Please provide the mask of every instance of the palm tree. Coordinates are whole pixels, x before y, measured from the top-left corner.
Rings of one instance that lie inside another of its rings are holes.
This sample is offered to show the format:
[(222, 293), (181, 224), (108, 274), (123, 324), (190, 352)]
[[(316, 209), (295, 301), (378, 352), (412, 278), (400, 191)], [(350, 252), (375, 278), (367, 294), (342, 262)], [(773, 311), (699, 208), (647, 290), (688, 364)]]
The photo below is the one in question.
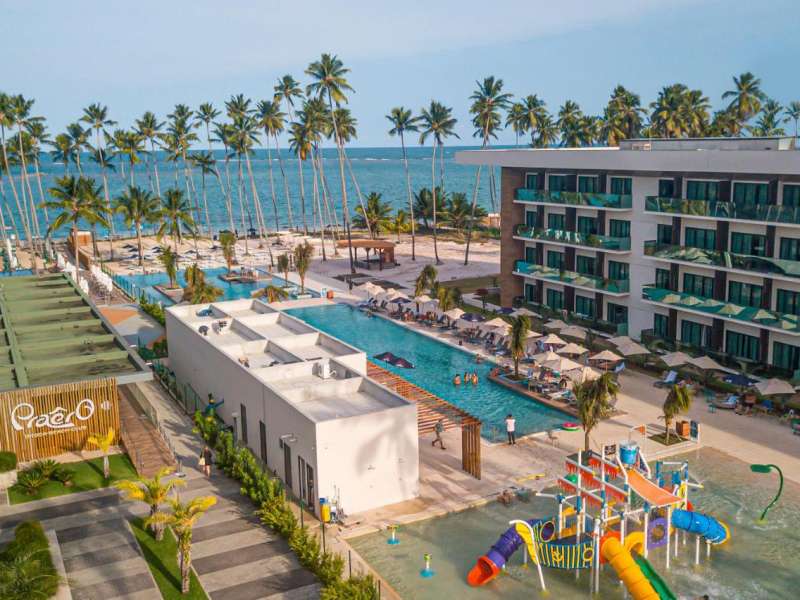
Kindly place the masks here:
[(144, 139), (134, 131), (118, 131), (115, 132), (115, 150), (116, 154), (126, 157), (129, 165), (129, 185), (135, 186), (135, 167), (141, 160), (139, 155), (145, 152)]
[(289, 256), (286, 252), (277, 256), (276, 267), (279, 272), (283, 273), (285, 282), (288, 286), (289, 281), (288, 277), (289, 269)]
[(232, 266), (236, 259), (236, 239), (234, 234), (228, 231), (220, 232), (219, 241), (224, 259), (226, 263), (228, 275), (230, 274)]
[[(503, 80), (491, 76), (486, 78), (481, 82), (476, 82), (477, 88), (470, 97), (473, 102), (470, 108), (470, 112), (473, 116), (473, 124), (475, 128), (474, 137), (481, 138), (483, 150), (489, 146), (491, 138), (496, 138), (496, 134), (502, 123), (500, 111), (507, 108), (510, 103), (512, 95), (503, 91)], [(476, 172), (465, 251), (464, 265), (468, 265), (470, 244), (475, 217), (482, 166), (478, 165)], [(492, 210), (496, 209), (494, 194), (494, 168), (490, 167), (490, 198)]]
[(257, 298), (266, 298), (268, 303), (278, 302), (287, 299), (289, 295), (285, 288), (272, 285), (268, 285), (263, 288), (252, 293), (252, 297)]
[(722, 100), (731, 98), (728, 109), (733, 111), (737, 116), (740, 123), (744, 124), (761, 110), (762, 101), (766, 98), (765, 93), (760, 89), (761, 80), (757, 78), (750, 72), (746, 72), (737, 77), (733, 76), (734, 88), (723, 93)]
[(183, 289), (182, 301), (191, 301), (194, 294), (194, 289), (203, 286), (205, 283), (205, 272), (199, 267), (197, 263), (194, 263), (186, 268), (184, 274), (184, 279), (186, 283), (185, 287)]
[(692, 402), (692, 393), (689, 387), (681, 385), (672, 385), (667, 395), (662, 408), (663, 413), (662, 417), (665, 422), (665, 443), (669, 446), (669, 439), (670, 431), (673, 419), (678, 415), (686, 412), (690, 409)]
[(171, 290), (177, 287), (177, 276), (178, 256), (169, 246), (165, 246), (160, 254), (159, 259), (169, 279), (169, 286)]
[(438, 272), (434, 265), (429, 264), (422, 269), (415, 281), (415, 296), (421, 295), (425, 290), (433, 288), (438, 276)]
[[(105, 167), (105, 155), (101, 140), (101, 131), (105, 136), (105, 128), (116, 125), (116, 122), (108, 118), (108, 107), (97, 103), (93, 103), (84, 109), (84, 113), (80, 120), (88, 124), (90, 128), (95, 130), (96, 148), (100, 161), (103, 189), (107, 212), (111, 213), (111, 201)], [(109, 242), (111, 257), (113, 261), (113, 239), (115, 234), (114, 227), (114, 220), (110, 219)]]
[[(267, 165), (274, 215), (276, 235), (280, 228), (277, 201), (274, 182), (270, 138), (275, 139), (276, 150), (280, 155), (280, 150), (278, 144), (278, 135), (285, 130), (286, 114), (281, 111), (279, 102), (264, 100), (257, 104), (257, 111), (258, 125), (264, 130), (267, 152)], [(288, 207), (289, 212), (292, 209)]]
[[(27, 124), (26, 130), (29, 141), (31, 159), (34, 169), (34, 173), (38, 189), (40, 203), (45, 201), (45, 197), (42, 183), (41, 166), (40, 158), (45, 145), (50, 145), (51, 141), (47, 132), (46, 127), (43, 121), (34, 121)], [(49, 217), (47, 211), (44, 209), (45, 224), (49, 227)]]
[(656, 100), (650, 104), (651, 109), (650, 124), (651, 134), (669, 138), (684, 136), (688, 129), (682, 108), (685, 102), (685, 98), (689, 90), (684, 84), (676, 83), (662, 88)]
[(93, 445), (98, 447), (102, 454), (103, 460), (103, 468), (104, 478), (107, 480), (110, 476), (109, 451), (116, 438), (116, 434), (113, 428), (110, 427), (105, 435), (93, 435), (88, 437), (86, 441), (87, 445)]
[[(334, 104), (338, 107), (343, 103), (347, 102), (346, 92), (353, 91), (346, 78), (349, 69), (345, 68), (342, 62), (336, 55), (322, 54), (319, 60), (310, 64), (306, 71), (313, 81), (307, 88), (307, 95), (316, 94), (321, 98), (327, 100), (332, 122), (334, 134), (338, 152), (341, 188), (342, 216), (348, 241), (348, 249), (351, 274), (355, 274), (355, 270), (350, 227), (350, 215), (348, 207), (346, 184), (344, 170), (344, 150), (343, 139), (338, 126)], [(353, 285), (352, 278), (348, 278), (348, 285), (350, 290)]]
[(793, 122), (794, 126), (794, 136), (796, 140), (798, 136), (798, 121), (800, 121), (800, 101), (791, 101), (785, 110), (786, 117), (783, 122)]
[(231, 156), (230, 149), (230, 142), (232, 135), (231, 127), (229, 124), (215, 123), (214, 132), (214, 141), (220, 142), (223, 146), (225, 159), (224, 157), (226, 183), (223, 187), (221, 179), (217, 173), (220, 184), (224, 191), (225, 201), (229, 219), (229, 227), (230, 231), (235, 231), (233, 209), (229, 164)]
[(559, 135), (559, 128), (557, 122), (550, 116), (552, 115), (546, 113), (542, 117), (536, 137), (533, 144), (537, 148), (544, 148), (552, 146), (557, 143)]
[(77, 122), (68, 125), (66, 129), (66, 135), (69, 137), (71, 145), (71, 154), (75, 163), (79, 175), (83, 176), (81, 162), (81, 154), (91, 148), (89, 141), (91, 131), (87, 128), (85, 129)]
[(562, 106), (559, 111), (557, 123), (560, 129), (562, 144), (567, 147), (578, 147), (583, 145), (587, 142), (583, 123), (584, 115), (577, 103), (571, 100), (567, 100)]
[(462, 234), (466, 228), (468, 232), (467, 242), (476, 221), (481, 218), (487, 216), (487, 211), (481, 206), (471, 206), (467, 199), (466, 194), (459, 192), (455, 192), (450, 195), (446, 212), (446, 219), (450, 226), (457, 230), (458, 234)]
[(766, 99), (764, 103), (760, 114), (755, 126), (749, 128), (751, 135), (764, 137), (785, 135), (785, 130), (780, 125), (783, 120), (780, 115), (784, 110), (783, 106), (778, 102), (772, 99)]
[[(167, 115), (170, 120), (167, 131), (173, 145), (174, 151), (180, 158), (183, 165), (184, 183), (189, 204), (194, 206), (198, 228), (201, 221), (200, 209), (194, 190), (194, 183), (189, 165), (188, 154), (191, 148), (192, 143), (198, 141), (198, 136), (193, 130), (192, 120), (195, 112), (186, 105), (177, 104), (173, 112)], [(210, 235), (210, 223), (206, 222), (207, 229)]]
[[(352, 164), (347, 154), (345, 145), (357, 137), (357, 121), (352, 115), (351, 111), (346, 108), (337, 107), (333, 112), (333, 118), (330, 120), (336, 122), (344, 159), (347, 166), (351, 181), (354, 186), (362, 209), (366, 208), (360, 186), (352, 168)], [(369, 236), (373, 236), (372, 231), (368, 229)], [(331, 133), (335, 133), (335, 130), (331, 129)]]
[(54, 149), (50, 152), (53, 162), (62, 162), (64, 167), (64, 173), (65, 175), (69, 174), (69, 164), (73, 157), (72, 158), (71, 138), (65, 133), (60, 133), (50, 142), (50, 146)]
[(578, 417), (584, 431), (584, 448), (587, 453), (590, 449), (590, 435), (592, 430), (604, 419), (609, 417), (613, 410), (613, 405), (619, 390), (619, 385), (611, 373), (606, 372), (597, 379), (592, 381), (586, 381), (573, 385), (573, 391), (577, 404)]
[(127, 228), (134, 227), (136, 232), (139, 261), (139, 266), (143, 266), (143, 249), (141, 228), (143, 223), (156, 223), (161, 216), (161, 205), (160, 200), (149, 192), (137, 186), (131, 186), (115, 199), (114, 211), (122, 215)]
[(620, 141), (627, 139), (638, 137), (641, 132), (643, 110), (639, 96), (629, 91), (623, 85), (619, 85), (614, 88), (604, 112), (601, 129), (601, 137), (608, 146), (618, 146)]
[(309, 155), (312, 149), (312, 145), (309, 139), (309, 128), (298, 122), (294, 122), (290, 124), (289, 145), (290, 150), (294, 152), (297, 157), (298, 162), (300, 191), (301, 211), (304, 235), (308, 235), (308, 230), (306, 214), (305, 201), (304, 179), (302, 173), (302, 165)]
[(159, 527), (170, 526), (174, 532), (177, 539), (178, 555), (181, 577), (181, 590), (183, 595), (189, 593), (190, 588), (192, 535), (194, 527), (202, 516), (216, 503), (216, 499), (213, 495), (195, 498), (185, 503), (175, 499), (170, 499), (171, 514), (159, 511), (145, 520), (145, 525), (149, 527)]
[[(294, 120), (293, 112), (295, 99), (301, 99), (303, 96), (303, 92), (300, 86), (291, 75), (287, 74), (280, 78), (274, 88), (274, 101), (278, 104), (285, 100), (288, 117), (290, 121)], [(283, 159), (275, 138), (278, 157), (279, 167), (283, 182), (289, 220), (289, 225), (290, 229), (294, 229), (290, 196), (288, 182), (284, 168)], [(302, 164), (298, 159), (298, 172), (302, 182)]]
[(548, 116), (545, 102), (534, 94), (527, 96), (521, 100), (520, 107), (520, 123), (518, 127), (520, 133), (530, 132), (531, 138), (531, 147), (537, 147), (536, 137), (541, 129), (543, 120)]
[(367, 228), (371, 232), (371, 236), (374, 240), (379, 234), (381, 229), (385, 229), (389, 227), (390, 223), (392, 208), (390, 204), (382, 201), (382, 194), (375, 192), (371, 192), (368, 196), (366, 204), (366, 212), (360, 205), (355, 208), (356, 215), (353, 220), (353, 224), (357, 227)]
[(150, 150), (148, 154), (148, 162), (149, 164), (148, 175), (151, 185), (151, 189), (157, 196), (161, 195), (159, 172), (158, 171), (158, 159), (156, 155), (156, 148), (160, 147), (161, 131), (164, 126), (164, 122), (159, 122), (155, 114), (150, 111), (146, 111), (141, 118), (135, 121), (135, 132), (141, 138), (143, 142), (148, 142), (150, 146)]
[(409, 229), (408, 219), (408, 215), (403, 209), (398, 209), (396, 212), (394, 217), (391, 222), (391, 229), (396, 233), (398, 244), (401, 240), (401, 234)]
[[(176, 488), (186, 484), (185, 480), (174, 478), (167, 481), (161, 480), (174, 472), (174, 467), (165, 466), (158, 470), (152, 478), (140, 477), (137, 481), (127, 480), (118, 482), (114, 486), (122, 492), (125, 499), (131, 501), (138, 501), (148, 505), (150, 519), (159, 511), (160, 507), (168, 501), (171, 492)], [(164, 523), (154, 522), (149, 525), (154, 534), (157, 542), (163, 540)]]
[(519, 148), (519, 137), (524, 131), (524, 116), (525, 116), (523, 103), (519, 102), (514, 102), (509, 108), (506, 115), (505, 127), (511, 127), (511, 128), (515, 135), (515, 146)]
[(509, 337), (509, 348), (514, 364), (514, 369), (515, 377), (519, 377), (519, 363), (521, 359), (525, 354), (526, 344), (531, 325), (529, 317), (524, 314), (512, 319)]
[(96, 198), (98, 192), (93, 179), (81, 177), (65, 176), (56, 179), (56, 185), (48, 191), (54, 199), (43, 203), (50, 209), (60, 211), (55, 217), (48, 228), (47, 233), (48, 238), (55, 231), (68, 224), (70, 225), (73, 243), (76, 272), (76, 283), (80, 282), (79, 245), (77, 241), (78, 223), (82, 221), (90, 224), (95, 222), (107, 226), (107, 222), (103, 207), (97, 205)]
[(302, 244), (298, 244), (293, 250), (295, 267), (300, 278), (301, 290), (301, 294), (305, 294), (305, 277), (310, 265), (313, 254), (313, 248), (307, 240)]
[(223, 294), (223, 290), (211, 284), (203, 278), (198, 284), (192, 287), (191, 295), (188, 301), (192, 304), (204, 304), (217, 301)]
[(401, 106), (391, 109), (390, 114), (386, 116), (392, 126), (389, 131), (390, 135), (399, 137), (401, 145), (409, 208), (411, 231), (412, 253), (411, 260), (416, 261), (415, 250), (415, 229), (416, 225), (414, 213), (414, 204), (407, 155), (404, 138), (405, 132), (418, 132), (417, 117), (412, 116), (412, 111)]
[(212, 174), (219, 176), (216, 172), (216, 161), (213, 156), (211, 151), (202, 151), (189, 154), (189, 161), (192, 166), (200, 168), (201, 178), (201, 188), (203, 207), (207, 229), (207, 233), (210, 239), (213, 234), (208, 205), (207, 194), (206, 175)]
[[(432, 137), (433, 141), (431, 160), (431, 180), (433, 192), (432, 208), (434, 248), (435, 261), (437, 265), (442, 263), (438, 256), (437, 233), (437, 193), (435, 168), (437, 147), (442, 148), (445, 138), (452, 136), (458, 137), (453, 130), (457, 121), (452, 115), (452, 109), (432, 100), (428, 108), (422, 108), (420, 118), (423, 128), (419, 137), (420, 144), (424, 144), (428, 137)], [(444, 192), (444, 183), (443, 166), (440, 166), (440, 180)]]
[(161, 224), (157, 231), (157, 236), (161, 239), (166, 232), (173, 238), (176, 254), (178, 251), (178, 246), (182, 241), (182, 234), (184, 230), (194, 235), (195, 230), (195, 223), (191, 213), (193, 211), (185, 199), (182, 190), (172, 188), (167, 190), (162, 200), (160, 215)]

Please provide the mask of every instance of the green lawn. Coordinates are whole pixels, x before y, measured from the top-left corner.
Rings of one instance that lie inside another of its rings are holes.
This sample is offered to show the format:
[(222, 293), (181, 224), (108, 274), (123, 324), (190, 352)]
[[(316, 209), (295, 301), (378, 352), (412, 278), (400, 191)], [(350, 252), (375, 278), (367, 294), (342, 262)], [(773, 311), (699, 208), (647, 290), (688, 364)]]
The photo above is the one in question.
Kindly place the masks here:
[(134, 479), (138, 476), (127, 455), (119, 454), (110, 456), (111, 477), (106, 481), (103, 476), (102, 457), (82, 462), (65, 464), (64, 467), (71, 469), (74, 473), (73, 484), (68, 487), (57, 481), (49, 481), (33, 495), (28, 494), (16, 486), (12, 486), (8, 491), (10, 503), (15, 504), (78, 492), (105, 487), (123, 479)]
[(170, 529), (166, 529), (162, 542), (156, 542), (150, 531), (145, 529), (142, 518), (131, 519), (131, 527), (164, 600), (209, 600), (193, 570), (191, 573), (190, 589), (187, 595), (181, 595), (181, 583), (177, 555), (177, 543)]

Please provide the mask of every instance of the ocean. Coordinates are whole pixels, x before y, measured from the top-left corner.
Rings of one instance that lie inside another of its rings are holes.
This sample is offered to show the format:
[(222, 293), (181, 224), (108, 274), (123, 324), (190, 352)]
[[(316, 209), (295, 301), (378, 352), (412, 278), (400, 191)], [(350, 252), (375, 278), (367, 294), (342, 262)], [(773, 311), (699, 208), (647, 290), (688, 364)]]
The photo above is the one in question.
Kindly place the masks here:
[[(348, 148), (347, 153), (364, 199), (370, 192), (377, 192), (395, 209), (408, 209), (405, 177), (400, 147), (380, 148)], [(463, 192), (471, 202), (476, 172), (476, 167), (456, 164), (454, 158), (456, 151), (475, 147), (444, 147), (445, 188), (447, 192)], [(258, 148), (250, 158), (267, 230), (274, 230), (275, 224), (266, 150)], [(235, 228), (240, 231), (257, 226), (246, 167), (243, 163), (245, 201), (241, 211), (238, 198), (238, 161), (233, 157), (229, 162), (233, 201)], [(412, 191), (431, 186), (431, 148), (415, 146), (407, 148)], [(211, 222), (215, 231), (228, 228), (229, 220), (225, 209), (223, 191), (213, 175), (206, 175), (206, 191)], [(283, 148), (281, 154), (287, 179), (295, 227), (302, 225), (300, 191), (297, 159)], [(341, 198), (337, 153), (335, 148), (324, 148), (323, 153), (323, 168), (337, 213), (341, 217)], [(177, 187), (185, 192), (182, 163), (168, 162), (164, 153), (157, 151), (156, 156), (162, 194), (169, 187)], [(280, 228), (289, 227), (286, 196), (276, 151), (272, 150), (273, 178)], [(64, 174), (64, 163), (54, 163), (49, 154), (43, 154), (41, 161), (42, 188), (46, 197), (56, 179)], [(120, 166), (119, 158), (114, 161), (115, 171), (107, 173), (112, 200), (128, 187), (130, 176), (129, 165)], [(20, 236), (25, 237), (6, 174), (4, 178), (4, 218), (10, 231), (9, 210), (13, 214)], [(303, 180), (305, 191), (308, 228), (313, 226), (312, 194), (313, 176), (310, 160), (303, 163)], [(142, 155), (134, 170), (135, 184), (147, 190), (155, 189), (147, 163), (150, 155)], [(488, 171), (483, 169), (478, 196), (478, 204), (491, 212)], [(95, 178), (98, 185), (102, 184), (100, 166), (83, 154), (81, 164), (84, 175)], [(349, 207), (352, 214), (358, 204), (358, 196), (345, 165)], [(195, 168), (192, 172), (203, 224), (201, 172)], [(53, 216), (53, 210), (44, 211), (41, 207), (38, 211), (42, 235)], [(115, 232), (124, 235), (134, 235), (134, 231), (126, 227), (121, 217), (114, 215)], [(223, 150), (214, 150), (221, 179), (226, 180)], [(41, 199), (35, 178), (31, 175), (30, 183), (37, 206)], [(146, 225), (144, 231), (151, 234), (158, 225)], [(70, 174), (77, 175), (76, 165), (70, 163)], [(499, 193), (499, 171), (495, 173), (496, 187)], [(20, 177), (17, 171), (15, 181), (19, 192)], [(439, 159), (437, 154), (437, 182), (438, 178)], [(106, 233), (104, 228), (98, 227), (99, 233)]]

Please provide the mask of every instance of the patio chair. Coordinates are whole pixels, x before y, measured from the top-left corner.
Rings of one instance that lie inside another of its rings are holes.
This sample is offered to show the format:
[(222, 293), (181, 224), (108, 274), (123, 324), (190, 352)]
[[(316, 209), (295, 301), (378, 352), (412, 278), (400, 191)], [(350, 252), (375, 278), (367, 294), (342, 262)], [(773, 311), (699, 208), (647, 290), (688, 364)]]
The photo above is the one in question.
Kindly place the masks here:
[(736, 409), (739, 404), (739, 397), (734, 394), (730, 394), (726, 399), (721, 401), (716, 399), (712, 400), (712, 406), (716, 408), (732, 410), (730, 409)]
[(655, 387), (667, 387), (673, 385), (677, 382), (678, 373), (676, 371), (670, 370), (664, 378), (653, 383)]

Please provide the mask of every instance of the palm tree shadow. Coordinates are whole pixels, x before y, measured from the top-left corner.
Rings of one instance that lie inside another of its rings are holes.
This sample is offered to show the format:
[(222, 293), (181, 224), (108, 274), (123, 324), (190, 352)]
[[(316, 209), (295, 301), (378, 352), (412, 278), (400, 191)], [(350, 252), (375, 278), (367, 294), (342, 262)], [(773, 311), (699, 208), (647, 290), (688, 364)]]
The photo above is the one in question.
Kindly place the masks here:
[[(142, 553), (150, 568), (160, 573), (169, 585), (179, 590), (181, 589), (181, 582), (179, 578), (175, 576), (163, 562), (161, 558), (148, 546), (139, 544)], [(153, 543), (157, 543), (153, 537), (150, 531), (145, 529), (145, 532)]]

